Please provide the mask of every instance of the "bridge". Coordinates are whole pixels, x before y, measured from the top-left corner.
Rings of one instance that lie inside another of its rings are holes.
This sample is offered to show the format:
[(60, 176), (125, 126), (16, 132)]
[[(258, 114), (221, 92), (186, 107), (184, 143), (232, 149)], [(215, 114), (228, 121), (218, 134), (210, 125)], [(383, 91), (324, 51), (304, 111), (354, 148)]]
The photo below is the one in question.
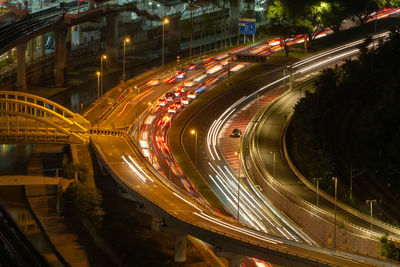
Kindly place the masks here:
[(86, 142), (88, 137), (88, 132), (91, 126), (90, 122), (81, 116), (50, 100), (34, 95), (26, 93), (13, 91), (0, 91), (0, 140), (8, 142), (25, 142), (48, 143), (79, 143)]
[(23, 175), (11, 175), (7, 176), (0, 176), (0, 186), (8, 186), (29, 185), (62, 185), (63, 188), (66, 188), (73, 180), (60, 177), (35, 176)]

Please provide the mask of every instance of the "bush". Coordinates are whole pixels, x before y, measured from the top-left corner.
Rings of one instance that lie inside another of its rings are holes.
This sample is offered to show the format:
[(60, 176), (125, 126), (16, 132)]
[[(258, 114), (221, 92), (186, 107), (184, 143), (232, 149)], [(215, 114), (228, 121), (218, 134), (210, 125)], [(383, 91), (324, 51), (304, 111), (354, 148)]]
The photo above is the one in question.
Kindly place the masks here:
[(104, 214), (105, 214), (101, 206), (102, 202), (102, 196), (96, 188), (92, 188), (84, 184), (77, 182), (72, 182), (68, 187), (62, 195), (61, 199), (61, 203), (62, 213), (67, 216), (77, 215), (81, 217), (88, 218), (94, 225), (98, 229), (102, 226), (102, 222)]
[(72, 162), (70, 162), (66, 164), (63, 169), (63, 177), (69, 179), (74, 179), (75, 177), (75, 173), (77, 173), (77, 178), (78, 176), (79, 181), (83, 183), (87, 181), (88, 177), (88, 171), (87, 167), (82, 165), (76, 164)]
[(380, 241), (382, 244), (380, 251), (380, 253), (381, 255), (386, 257), (386, 258), (398, 261), (400, 260), (400, 249), (395, 246), (392, 242), (388, 242), (387, 238), (386, 236), (382, 236), (380, 239)]

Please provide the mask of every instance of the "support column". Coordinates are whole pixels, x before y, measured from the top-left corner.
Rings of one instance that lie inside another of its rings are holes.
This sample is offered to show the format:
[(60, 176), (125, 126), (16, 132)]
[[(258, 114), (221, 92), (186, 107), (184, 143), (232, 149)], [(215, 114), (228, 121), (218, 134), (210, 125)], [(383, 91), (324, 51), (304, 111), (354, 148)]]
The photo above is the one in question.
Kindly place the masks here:
[(185, 262), (186, 260), (186, 254), (187, 242), (186, 235), (179, 234), (175, 234), (174, 237), (174, 261), (177, 262)]
[(56, 87), (62, 87), (65, 85), (65, 81), (66, 59), (66, 41), (68, 29), (63, 29), (58, 31), (54, 32), (55, 38), (55, 67), (54, 71), (55, 79), (55, 83)]
[(79, 35), (78, 39), (79, 45), (83, 44), (83, 40), (82, 27), (83, 26), (79, 25)]
[(120, 43), (119, 42), (119, 37), (118, 18), (118, 14), (112, 14), (106, 16), (106, 43), (107, 47), (106, 51), (107, 55), (107, 63), (117, 66), (118, 64), (118, 55)]
[(45, 56), (46, 48), (46, 36), (47, 35), (43, 34), (40, 39), (41, 43), (41, 50), (40, 55), (41, 57)]
[(151, 230), (154, 231), (160, 231), (160, 219), (156, 216), (151, 216)]
[(35, 58), (35, 38), (31, 39), (28, 43), (28, 49), (29, 61), (33, 61)]
[(227, 258), (229, 263), (229, 267), (241, 267), (241, 261), (243, 257), (244, 256), (238, 255), (232, 255)]
[(169, 18), (170, 22), (167, 24), (168, 32), (168, 52), (171, 54), (177, 55), (180, 53), (181, 49), (181, 41), (180, 37), (181, 35), (180, 24), (180, 20), (181, 16), (175, 16)]
[(240, 17), (240, 12), (242, 8), (241, 3), (242, 5), (242, 1), (240, 0), (229, 0), (230, 6), (230, 19), (232, 23), (232, 31), (233, 33), (237, 32), (238, 28), (238, 20)]
[(12, 49), (11, 49), (7, 51), (7, 61), (6, 59), (7, 63), (12, 63), (13, 61), (12, 53)]
[(26, 76), (26, 49), (27, 45), (28, 44), (24, 43), (17, 46), (17, 82), (16, 84), (17, 90), (23, 91), (27, 91)]
[(73, 29), (72, 27), (68, 27), (68, 29), (66, 41), (66, 46), (68, 51), (71, 51), (72, 49), (73, 42), (72, 33)]
[(214, 248), (217, 249), (213, 252), (219, 257), (223, 257), (227, 259), (229, 263), (229, 267), (240, 267), (241, 265), (241, 261), (244, 256), (239, 254), (228, 251), (226, 251), (221, 248)]

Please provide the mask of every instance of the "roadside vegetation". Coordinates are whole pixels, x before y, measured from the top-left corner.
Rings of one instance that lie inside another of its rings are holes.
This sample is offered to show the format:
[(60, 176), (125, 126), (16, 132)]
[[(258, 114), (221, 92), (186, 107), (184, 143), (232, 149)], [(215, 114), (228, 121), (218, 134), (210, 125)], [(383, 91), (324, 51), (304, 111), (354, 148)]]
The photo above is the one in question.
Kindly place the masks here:
[(380, 254), (385, 257), (389, 259), (400, 261), (400, 249), (395, 246), (393, 242), (388, 241), (386, 236), (382, 236), (380, 239), (381, 244)]
[[(361, 53), (357, 60), (349, 60), (342, 66), (324, 70), (315, 83), (315, 92), (307, 92), (295, 107), (293, 118), (288, 134), (288, 138), (291, 156), (297, 166), (305, 176), (310, 179), (314, 178), (338, 176), (339, 180), (346, 181), (340, 186), (346, 188), (346, 194), (341, 194), (345, 201), (348, 188), (348, 168), (362, 164), (368, 175), (361, 178), (370, 180), (378, 183), (392, 193), (399, 200), (400, 182), (398, 178), (400, 171), (400, 160), (398, 156), (400, 151), (400, 119), (398, 115), (400, 111), (400, 67), (398, 63), (400, 59), (400, 28), (392, 29), (388, 42), (381, 41), (375, 48), (372, 44), (372, 39), (368, 38), (360, 47)], [(346, 120), (351, 122), (352, 129), (346, 129), (350, 145), (348, 149), (350, 154), (356, 152), (356, 156), (351, 157), (352, 162), (343, 163), (343, 159), (337, 152), (336, 143), (332, 143), (338, 133)], [(333, 183), (328, 180), (321, 186), (330, 191)], [(344, 109), (352, 114), (343, 114)]]
[(72, 217), (77, 216), (82, 219), (86, 219), (90, 221), (96, 229), (101, 229), (104, 213), (102, 206), (102, 197), (98, 189), (89, 185), (88, 182), (88, 171), (85, 166), (73, 163), (68, 161), (68, 158), (64, 158), (63, 163), (63, 177), (69, 179), (75, 179), (60, 196), (61, 208), (61, 212), (64, 216), (68, 216)]
[(398, 7), (400, 4), (400, 0), (323, 0), (271, 0), (266, 11), (266, 16), (268, 19), (268, 23), (260, 27), (265, 31), (273, 35), (281, 38), (282, 45), (285, 47), (285, 52), (287, 49), (286, 41), (289, 37), (301, 34), (305, 34), (306, 38), (305, 46), (307, 47), (308, 43), (313, 41), (329, 27), (334, 33), (338, 33), (345, 22), (350, 20), (358, 23), (363, 27), (372, 16), (373, 12), (386, 7)]

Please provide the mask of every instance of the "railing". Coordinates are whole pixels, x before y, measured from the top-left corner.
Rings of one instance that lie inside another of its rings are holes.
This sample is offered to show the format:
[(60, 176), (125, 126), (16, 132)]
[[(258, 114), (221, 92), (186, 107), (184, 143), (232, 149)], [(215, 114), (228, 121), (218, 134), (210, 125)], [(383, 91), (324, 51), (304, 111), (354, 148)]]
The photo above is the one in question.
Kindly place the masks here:
[[(124, 178), (119, 176), (117, 171), (110, 165), (108, 164), (106, 159), (104, 155), (98, 145), (91, 140), (90, 144), (94, 150), (100, 157), (100, 159), (109, 172), (113, 177), (116, 182), (129, 192), (133, 192), (137, 195), (140, 195), (143, 199), (149, 203), (158, 207), (170, 217), (175, 220), (188, 224), (192, 228), (202, 229), (208, 232), (212, 233), (226, 237), (243, 242), (257, 247), (262, 248), (292, 256), (301, 258), (320, 264), (327, 266), (334, 266), (334, 265), (320, 259), (306, 256), (293, 252), (288, 249), (280, 249), (276, 247), (268, 246), (265, 242), (261, 242), (253, 241), (255, 239), (252, 237), (243, 238), (238, 235), (236, 235), (223, 231), (219, 230), (214, 227), (206, 227), (205, 225), (188, 220), (187, 217), (179, 215), (179, 214), (173, 211), (171, 212), (167, 209), (163, 208), (163, 204), (162, 204), (155, 199), (148, 195), (144, 192), (137, 188), (129, 185)], [(215, 214), (216, 217), (220, 217), (220, 215)], [(274, 238), (273, 236), (267, 236), (270, 238)], [(255, 230), (250, 228), (248, 229)]]
[[(334, 218), (332, 214), (323, 210), (292, 193), (272, 177), (262, 162), (258, 153), (258, 148), (254, 142), (257, 129), (256, 125), (251, 125), (247, 127), (244, 137), (246, 136), (245, 140), (241, 145), (244, 152), (244, 156), (249, 155), (250, 159), (247, 161), (254, 163), (254, 166), (264, 179), (268, 180), (271, 185), (276, 190), (288, 199), (296, 203), (312, 213), (316, 214), (331, 221)], [(362, 219), (367, 222), (372, 223), (392, 233), (400, 234), (400, 230), (398, 228), (374, 218), (372, 220), (369, 216), (354, 209), (339, 201), (337, 201), (337, 206), (352, 215)], [(283, 143), (283, 153), (288, 163), (292, 170), (296, 175), (307, 187), (316, 192), (316, 187), (311, 183), (298, 171), (290, 160), (288, 155), (284, 136), (286, 133), (287, 127), (285, 127), (281, 135), (281, 139)], [(276, 99), (272, 104), (265, 107), (254, 117), (252, 121), (260, 121), (261, 119), (265, 120), (272, 112), (277, 105), (283, 101), (286, 96), (293, 91), (288, 90)], [(378, 238), (382, 235), (377, 233), (356, 225), (347, 221), (337, 218), (338, 221), (351, 228), (361, 232), (368, 236)], [(319, 195), (325, 198), (332, 203), (334, 203), (334, 198), (326, 193), (319, 190)], [(400, 242), (400, 239), (392, 236), (390, 236), (391, 239)], [(243, 168), (248, 172), (254, 173), (251, 169)], [(243, 144), (249, 143), (248, 148)], [(256, 151), (256, 153), (252, 153), (251, 151)]]

